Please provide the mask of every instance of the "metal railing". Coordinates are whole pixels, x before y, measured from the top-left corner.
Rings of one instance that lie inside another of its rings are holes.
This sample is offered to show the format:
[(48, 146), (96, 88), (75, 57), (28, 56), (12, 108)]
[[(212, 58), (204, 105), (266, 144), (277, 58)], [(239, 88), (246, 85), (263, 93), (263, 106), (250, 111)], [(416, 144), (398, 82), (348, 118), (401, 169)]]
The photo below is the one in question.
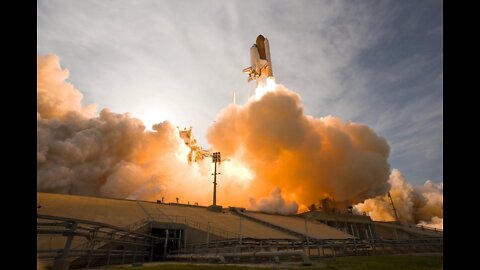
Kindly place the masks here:
[[(137, 232), (143, 227), (153, 222), (165, 223), (167, 229), (178, 229), (179, 224), (207, 232), (207, 241), (200, 243), (185, 243), (184, 247), (170, 253), (174, 254), (208, 254), (275, 251), (288, 251), (303, 250), (308, 256), (317, 257), (362, 255), (379, 254), (393, 254), (415, 252), (443, 252), (443, 237), (434, 237), (418, 239), (394, 240), (372, 239), (361, 240), (357, 238), (349, 239), (301, 239), (264, 239), (242, 238), (240, 234), (219, 228), (210, 222), (204, 223), (182, 216), (159, 214), (151, 214), (147, 212), (147, 217), (134, 222), (123, 228), (103, 223), (77, 219), (44, 215), (37, 214), (37, 235), (50, 237), (49, 244), (36, 250), (40, 260), (51, 260), (53, 264), (53, 269), (67, 269), (73, 263), (89, 267), (93, 265), (109, 265), (113, 262), (120, 263), (131, 262), (135, 263), (139, 257), (142, 262), (149, 256), (151, 261), (154, 247), (157, 243), (166, 242), (167, 239)], [(57, 240), (62, 237), (64, 241), (60, 247), (57, 243), (52, 246), (52, 238)], [(219, 236), (220, 240), (208, 240), (208, 234)], [(73, 245), (74, 238), (85, 242)], [(423, 229), (431, 230), (430, 226)], [(177, 256), (180, 258), (189, 256)]]
[(414, 227), (419, 228), (423, 230), (425, 230), (432, 231), (438, 233), (443, 233), (443, 230), (441, 229), (429, 226), (423, 225), (421, 225), (419, 224)]
[[(184, 225), (207, 232), (209, 234), (214, 235), (221, 238), (228, 239), (235, 239), (239, 238), (239, 234), (222, 229), (215, 226), (210, 223), (207, 224), (190, 219), (185, 216), (170, 215), (158, 214), (151, 214), (147, 212), (148, 216), (142, 219), (136, 221), (122, 228), (131, 232), (136, 232), (142, 228), (153, 222), (165, 223), (167, 227), (173, 229), (179, 224)], [(86, 241), (77, 245), (70, 250), (73, 250), (72, 254), (79, 255), (86, 255), (84, 254), (80, 254), (77, 250), (90, 250), (92, 254), (101, 254), (101, 251), (98, 251), (99, 249), (108, 244), (108, 241), (100, 241), (98, 238), (95, 242)], [(163, 238), (159, 238), (163, 240)]]
[(219, 240), (208, 243), (188, 244), (184, 250), (180, 250), (175, 254), (213, 254), (237, 252), (279, 251), (294, 250), (304, 250), (309, 256), (316, 257), (368, 255), (395, 254), (425, 252), (443, 252), (443, 238), (431, 237), (431, 238), (396, 240), (369, 239), (371, 240), (348, 239), (333, 239), (313, 240), (308, 242), (300, 240), (282, 239), (267, 239), (269, 240), (248, 238), (242, 240), (242, 242), (235, 240)]
[[(145, 256), (149, 255), (152, 261), (153, 249), (156, 244), (164, 239), (108, 224), (78, 219), (37, 214), (37, 236), (41, 237), (50, 236), (50, 244), (42, 246), (41, 242), (36, 244), (41, 248), (37, 248), (37, 254), (40, 260), (50, 262), (53, 269), (69, 269), (71, 265), (77, 266), (108, 265), (114, 262), (118, 263), (127, 261), (135, 263), (137, 259), (143, 261), (145, 260)], [(72, 248), (73, 241), (83, 241), (85, 242)], [(51, 244), (53, 237), (57, 240), (54, 246)]]

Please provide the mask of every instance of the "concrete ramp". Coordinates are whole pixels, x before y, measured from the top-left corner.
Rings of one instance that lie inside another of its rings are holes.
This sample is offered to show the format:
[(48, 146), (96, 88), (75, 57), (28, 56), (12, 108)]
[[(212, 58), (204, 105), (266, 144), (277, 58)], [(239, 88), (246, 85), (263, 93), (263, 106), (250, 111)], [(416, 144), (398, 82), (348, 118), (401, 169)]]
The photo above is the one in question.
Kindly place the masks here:
[(148, 216), (136, 201), (130, 200), (111, 199), (70, 195), (37, 192), (37, 203), (41, 206), (36, 213), (40, 214), (80, 219), (105, 223), (120, 227), (125, 227), (139, 220), (144, 219)]
[(237, 238), (241, 231), (243, 238), (266, 239), (283, 239), (298, 240), (298, 238), (284, 232), (276, 230), (270, 227), (262, 225), (252, 221), (244, 219), (240, 220), (238, 216), (233, 214), (229, 211), (225, 210), (218, 212), (209, 211), (206, 207), (190, 205), (170, 204), (144, 203), (142, 205), (150, 212), (160, 213), (161, 215), (182, 220), (182, 218), (187, 218), (187, 220), (196, 222), (205, 225), (210, 224), (213, 228), (213, 233), (215, 233), (215, 229), (222, 230), (232, 236), (227, 238)]
[[(270, 223), (276, 226), (282, 227), (300, 234), (305, 235), (306, 230), (305, 227), (305, 219), (300, 217), (294, 216), (286, 216), (270, 214), (248, 211), (244, 211), (243, 214), (254, 218), (262, 221)], [(307, 221), (307, 226), (308, 236), (313, 239), (346, 239), (353, 238), (353, 236), (349, 234), (339, 230), (333, 228), (321, 223), (313, 222), (315, 221)]]
[(133, 224), (147, 220), (167, 223), (171, 222), (184, 224), (203, 231), (209, 230), (210, 234), (215, 234), (223, 238), (238, 238), (241, 230), (242, 238), (267, 239), (281, 239), (298, 240), (298, 238), (284, 232), (276, 230), (270, 227), (262, 225), (252, 221), (243, 219), (240, 225), (240, 218), (227, 210), (216, 212), (209, 211), (207, 207), (191, 205), (175, 204), (163, 204), (152, 202), (80, 196), (37, 192), (37, 202), (41, 206), (36, 213), (40, 214), (81, 219), (105, 223), (124, 228), (131, 226)]

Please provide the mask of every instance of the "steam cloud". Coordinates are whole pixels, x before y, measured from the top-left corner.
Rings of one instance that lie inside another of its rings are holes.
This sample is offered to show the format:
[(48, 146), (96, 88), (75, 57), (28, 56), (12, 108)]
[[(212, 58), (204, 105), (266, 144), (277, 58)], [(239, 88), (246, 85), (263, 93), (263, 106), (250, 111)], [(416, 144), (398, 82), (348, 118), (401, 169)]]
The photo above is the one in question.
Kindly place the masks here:
[(265, 191), (269, 191), (278, 185), (284, 192), (296, 195), (291, 198), (306, 206), (324, 197), (333, 197), (339, 201), (348, 200), (355, 203), (386, 193), (389, 187), (388, 183), (389, 167), (388, 161), (389, 147), (385, 140), (377, 135), (367, 126), (354, 123), (345, 123), (334, 117), (314, 118), (304, 114), (299, 95), (280, 85), (276, 85), (274, 91), (267, 92), (258, 100), (252, 99), (243, 106), (230, 105), (223, 110), (208, 131), (208, 140), (227, 157), (232, 156), (240, 160), (254, 172), (255, 176), (251, 184), (256, 188), (251, 190), (255, 197), (265, 196)]
[(298, 209), (298, 204), (295, 202), (289, 202), (284, 199), (281, 194), (281, 190), (278, 186), (270, 193), (269, 197), (259, 199), (258, 202), (254, 198), (250, 198), (250, 204), (253, 209), (272, 214), (290, 215), (296, 213)]
[[(290, 214), (325, 197), (332, 197), (336, 200), (357, 203), (372, 198), (357, 206), (357, 210), (369, 212), (374, 218), (389, 220), (388, 208), (383, 197), (390, 188), (403, 219), (416, 222), (434, 222), (443, 217), (441, 209), (443, 188), (429, 182), (417, 192), (393, 173), (389, 181), (389, 147), (386, 141), (367, 126), (355, 123), (346, 123), (333, 116), (317, 118), (304, 114), (299, 95), (278, 84), (272, 90), (239, 106), (231, 104), (221, 111), (213, 125), (209, 127), (207, 138), (215, 151), (221, 151), (223, 157), (232, 160), (221, 164), (222, 175), (219, 180), (217, 199), (221, 204), (241, 206), (250, 204), (252, 208), (271, 213)], [(210, 205), (212, 190), (208, 187), (211, 182), (212, 162), (208, 159), (191, 164), (187, 164), (187, 156), (190, 150), (179, 136), (178, 130), (167, 120), (153, 126), (153, 131), (147, 131), (141, 121), (126, 114), (116, 114), (105, 108), (96, 114), (96, 105), (81, 106), (82, 94), (67, 82), (68, 70), (61, 68), (57, 55), (37, 56), (37, 191), (109, 197), (155, 200), (165, 197), (167, 201), (174, 201), (178, 196), (181, 203), (196, 202), (205, 205)]]
[(98, 116), (93, 116), (94, 106), (81, 107), (82, 94), (70, 84), (64, 81), (68, 76), (68, 71), (60, 68), (58, 57), (51, 55), (37, 57), (38, 68), (37, 81), (37, 191), (123, 198), (132, 198), (154, 200), (164, 196), (171, 201), (176, 197), (187, 200), (181, 190), (189, 190), (189, 201), (203, 203), (207, 203), (208, 191), (201, 188), (208, 179), (202, 176), (210, 173), (209, 163), (188, 165), (186, 159), (189, 149), (180, 138), (176, 129), (172, 124), (166, 121), (153, 126), (153, 131), (146, 131), (141, 121), (126, 114), (117, 114), (105, 109), (101, 110)]
[[(443, 184), (436, 184), (431, 181), (427, 181), (423, 186), (415, 187), (405, 181), (404, 177), (399, 170), (393, 169), (389, 179), (391, 186), (390, 192), (396, 209), (401, 222), (413, 224), (419, 224), (439, 228), (443, 228)], [(365, 212), (369, 214), (373, 220), (388, 221), (394, 221), (395, 217), (390, 203), (390, 199), (386, 196), (379, 196), (372, 199), (368, 199), (363, 203), (355, 205), (354, 209), (358, 212)]]

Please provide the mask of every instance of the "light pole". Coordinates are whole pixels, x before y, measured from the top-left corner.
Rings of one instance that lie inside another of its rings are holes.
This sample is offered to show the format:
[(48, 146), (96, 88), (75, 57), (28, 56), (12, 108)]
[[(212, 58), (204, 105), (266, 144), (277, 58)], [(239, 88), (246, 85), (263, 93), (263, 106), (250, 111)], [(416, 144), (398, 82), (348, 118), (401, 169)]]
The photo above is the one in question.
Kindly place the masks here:
[(221, 157), (220, 152), (214, 152), (213, 155), (212, 161), (214, 164), (214, 173), (211, 174), (214, 176), (214, 180), (213, 185), (214, 183), (213, 198), (213, 206), (216, 206), (216, 184), (217, 186), (216, 178), (217, 174), (221, 174), (222, 173), (217, 173), (217, 163), (221, 162)]

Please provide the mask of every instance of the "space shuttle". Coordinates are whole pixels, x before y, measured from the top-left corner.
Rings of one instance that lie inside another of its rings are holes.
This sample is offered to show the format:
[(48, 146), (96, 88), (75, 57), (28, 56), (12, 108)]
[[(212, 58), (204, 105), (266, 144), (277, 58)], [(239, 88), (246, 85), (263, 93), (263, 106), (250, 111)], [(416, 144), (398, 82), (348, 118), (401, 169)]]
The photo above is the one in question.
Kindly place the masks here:
[(256, 43), (250, 48), (251, 66), (244, 69), (243, 70), (244, 73), (248, 74), (248, 83), (252, 80), (257, 80), (257, 85), (260, 80), (262, 80), (266, 78), (273, 77), (272, 64), (270, 54), (269, 44), (268, 40), (263, 35), (259, 35), (256, 40)]

